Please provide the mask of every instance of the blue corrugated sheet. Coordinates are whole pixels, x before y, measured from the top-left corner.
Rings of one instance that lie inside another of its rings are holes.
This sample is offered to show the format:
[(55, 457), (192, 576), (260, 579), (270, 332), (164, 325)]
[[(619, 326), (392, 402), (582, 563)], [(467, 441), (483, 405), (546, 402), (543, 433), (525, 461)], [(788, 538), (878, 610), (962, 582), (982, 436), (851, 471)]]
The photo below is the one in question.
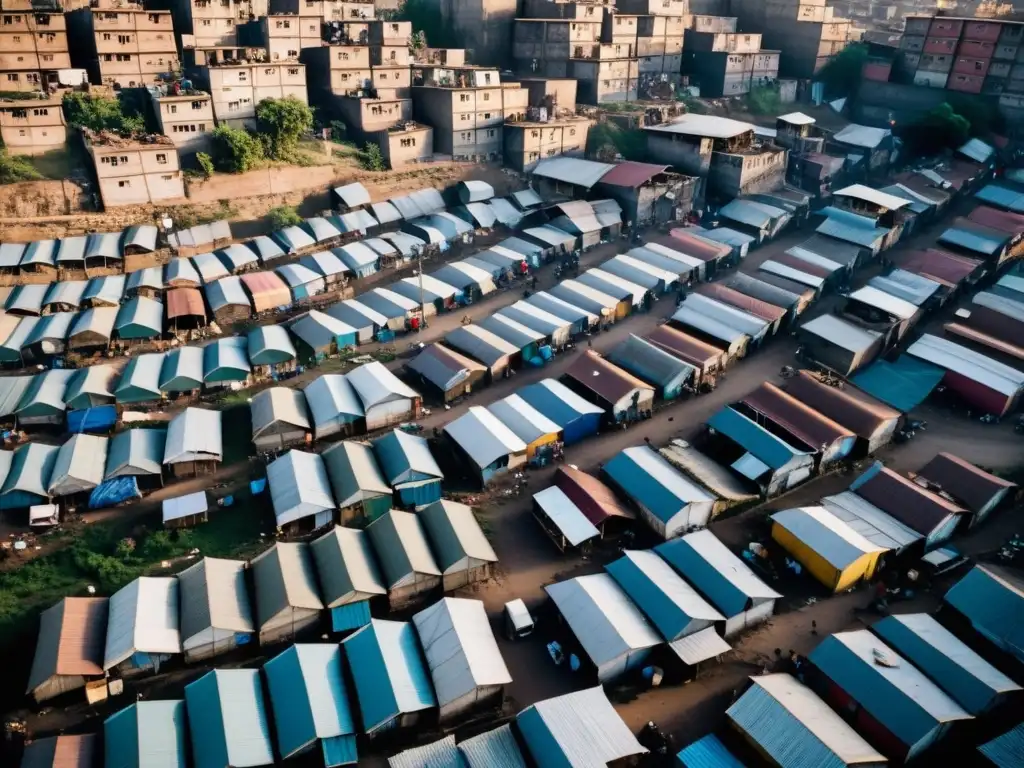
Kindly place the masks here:
[(685, 506), (684, 502), (642, 468), (631, 456), (624, 452), (620, 452), (603, 466), (603, 471), (612, 482), (625, 493), (663, 522), (668, 522)]
[(341, 632), (358, 629), (369, 624), (371, 617), (370, 608), (368, 599), (355, 602), (333, 608), (331, 614), (332, 628), (334, 632)]
[(336, 766), (356, 764), (358, 759), (356, 736), (352, 734), (330, 738), (321, 740), (322, 751), (326, 768), (332, 768)]
[(135, 498), (143, 498), (138, 485), (136, 476), (125, 476), (111, 479), (102, 483), (92, 490), (88, 505), (90, 509), (101, 509), (115, 506)]
[(940, 383), (945, 373), (942, 368), (904, 354), (895, 362), (878, 360), (862, 371), (852, 376), (851, 381), (861, 390), (904, 413), (910, 412), (924, 401)]
[(983, 255), (988, 256), (998, 253), (1010, 238), (1008, 234), (994, 232), (990, 235), (978, 227), (969, 227), (964, 225), (947, 228), (938, 238), (940, 242), (953, 245)]
[(185, 694), (195, 768), (223, 768), (227, 766), (249, 766), (268, 765), (274, 762), (273, 752), (258, 670), (234, 669), (223, 669), (212, 671), (185, 687)]
[(995, 566), (988, 565), (975, 567), (946, 593), (945, 601), (967, 618), (975, 629), (1001, 648), (1024, 662), (1024, 581), (1017, 575)]
[(979, 751), (998, 768), (1019, 768), (1024, 762), (1024, 724), (1020, 724), (1011, 730), (996, 738), (978, 747)]
[(738, 615), (746, 610), (749, 597), (746, 593), (726, 577), (694, 549), (685, 537), (663, 543), (655, 547), (655, 551), (679, 573), (715, 607), (727, 617)]
[(793, 459), (797, 452), (781, 440), (730, 407), (726, 407), (712, 416), (707, 425), (733, 441), (772, 469), (776, 471)]
[(677, 754), (677, 759), (684, 768), (745, 768), (742, 762), (733, 756), (715, 735), (709, 734), (690, 745)]
[(994, 184), (988, 184), (974, 195), (984, 201), (1015, 212), (1024, 213), (1024, 194), (1015, 188)]
[(401, 488), (398, 492), (399, 498), (403, 507), (408, 506), (421, 507), (432, 503), (441, 499), (442, 495), (442, 487), (440, 479), (435, 481), (415, 486)]
[(571, 445), (597, 433), (604, 413), (599, 409), (592, 412), (580, 412), (569, 403), (558, 396), (554, 391), (539, 383), (535, 383), (520, 390), (516, 393), (543, 415), (562, 427), (565, 445)]
[(104, 740), (108, 766), (116, 765), (120, 768), (146, 768), (157, 765), (167, 768), (186, 768), (187, 760), (185, 745), (185, 703), (180, 700), (168, 701), (142, 701), (121, 710), (108, 718), (104, 724)]
[(117, 410), (115, 405), (107, 405), (90, 408), (68, 411), (67, 416), (68, 432), (73, 433), (82, 433), (86, 432), (101, 433), (110, 431), (117, 424)]

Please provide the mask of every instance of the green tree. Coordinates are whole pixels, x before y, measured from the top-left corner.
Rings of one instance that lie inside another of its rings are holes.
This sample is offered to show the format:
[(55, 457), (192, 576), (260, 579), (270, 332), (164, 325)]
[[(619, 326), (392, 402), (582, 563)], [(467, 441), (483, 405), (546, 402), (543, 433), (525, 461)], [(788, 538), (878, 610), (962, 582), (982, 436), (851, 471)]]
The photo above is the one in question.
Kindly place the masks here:
[(286, 206), (278, 206), (267, 212), (267, 219), (273, 229), (277, 230), (287, 227), (301, 224), (303, 220), (294, 207)]
[(141, 116), (134, 114), (125, 114), (121, 103), (118, 99), (86, 94), (81, 92), (73, 92), (64, 96), (63, 105), (65, 116), (70, 125), (96, 131), (113, 131), (123, 133), (129, 133), (145, 130), (145, 123)]
[(42, 176), (38, 171), (26, 158), (10, 155), (6, 149), (0, 149), (0, 184), (8, 184), (25, 181), (41, 180)]
[(386, 164), (379, 146), (375, 143), (367, 142), (359, 154), (359, 161), (363, 168), (372, 171), (382, 171), (386, 170)]
[(267, 143), (267, 154), (274, 159), (287, 159), (296, 149), (299, 138), (310, 131), (313, 125), (314, 117), (313, 110), (306, 104), (293, 97), (288, 97), (283, 99), (265, 99), (257, 104), (256, 111), (259, 133)]
[(196, 157), (197, 161), (205, 176), (208, 178), (212, 176), (215, 170), (215, 168), (213, 160), (209, 154), (202, 152), (197, 152)]
[(162, 560), (170, 556), (174, 553), (174, 548), (169, 531), (159, 530), (148, 535), (143, 542), (141, 548), (141, 556), (145, 561), (150, 562)]
[(244, 130), (238, 129), (222, 124), (215, 129), (212, 134), (215, 164), (218, 170), (231, 173), (244, 173), (258, 166), (264, 159), (264, 153), (263, 144), (256, 138)]
[(967, 118), (960, 114), (948, 103), (944, 102), (930, 111), (918, 121), (897, 127), (897, 132), (904, 141), (910, 156), (927, 156), (937, 154), (948, 148), (960, 147), (971, 135), (971, 123)]
[(868, 57), (868, 47), (863, 45), (849, 45), (827, 63), (815, 78), (824, 83), (827, 96), (834, 98), (848, 96), (854, 93), (861, 83), (863, 66)]
[(588, 133), (587, 155), (603, 160), (614, 161), (619, 154), (627, 160), (636, 161), (643, 161), (646, 156), (646, 137), (643, 131), (635, 129), (626, 129), (611, 120), (593, 126)]

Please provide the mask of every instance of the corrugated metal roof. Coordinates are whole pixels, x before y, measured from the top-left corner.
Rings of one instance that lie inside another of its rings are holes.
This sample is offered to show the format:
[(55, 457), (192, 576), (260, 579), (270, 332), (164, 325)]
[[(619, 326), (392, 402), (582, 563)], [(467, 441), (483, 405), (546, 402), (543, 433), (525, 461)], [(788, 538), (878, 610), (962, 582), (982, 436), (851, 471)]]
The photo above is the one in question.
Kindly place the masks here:
[(217, 339), (203, 348), (203, 372), (204, 380), (208, 382), (215, 381), (235, 380), (244, 381), (251, 371), (247, 350), (248, 346), (246, 338), (236, 336)]
[(128, 659), (136, 652), (152, 654), (178, 654), (182, 651), (179, 627), (179, 586), (176, 578), (140, 577), (116, 592), (110, 599), (103, 668), (109, 670)]
[(878, 332), (862, 328), (833, 315), (824, 314), (800, 326), (800, 331), (814, 334), (828, 342), (854, 353), (861, 353), (868, 349), (877, 342), (880, 337)]
[(277, 423), (309, 429), (310, 425), (307, 413), (305, 396), (301, 391), (286, 387), (278, 386), (269, 388), (258, 393), (251, 399), (252, 427), (254, 436), (273, 424)]
[(513, 394), (488, 406), (488, 410), (515, 434), (519, 439), (528, 444), (548, 435), (557, 435), (563, 430), (559, 425), (549, 419), (518, 395)]
[(796, 456), (805, 456), (809, 454), (790, 445), (731, 407), (727, 407), (715, 413), (707, 423), (708, 427), (724, 435), (774, 470), (780, 469), (788, 463)]
[(956, 150), (958, 152), (975, 161), (983, 164), (988, 162), (993, 156), (996, 150), (990, 145), (978, 138), (971, 138)]
[(48, 490), (51, 495), (61, 496), (95, 487), (103, 482), (108, 446), (108, 437), (79, 433), (74, 435), (60, 447), (50, 476)]
[(693, 113), (687, 114), (675, 121), (667, 124), (652, 126), (646, 129), (650, 131), (721, 139), (734, 138), (748, 132), (754, 131), (755, 125), (723, 117)]
[(219, 220), (208, 224), (202, 224), (170, 234), (168, 240), (172, 247), (201, 247), (209, 245), (215, 241), (225, 239), (230, 240), (232, 236), (229, 223), (223, 220)]
[(688, 311), (698, 313), (710, 319), (726, 325), (753, 338), (760, 338), (766, 334), (771, 324), (762, 318), (736, 308), (725, 303), (708, 297), (698, 293), (691, 293), (681, 308)]
[(570, 157), (560, 156), (541, 160), (533, 170), (532, 175), (551, 179), (583, 187), (588, 189), (600, 181), (603, 176), (614, 169), (614, 165)]
[(221, 424), (222, 416), (221, 411), (192, 407), (188, 407), (169, 422), (164, 455), (164, 464), (168, 464), (198, 460), (222, 460), (223, 448)]
[(1024, 660), (1024, 584), (1024, 580), (1015, 572), (993, 565), (977, 565), (945, 594), (944, 601), (968, 619), (976, 630), (999, 647), (1013, 655), (1019, 660)]
[(951, 515), (956, 515), (965, 511), (957, 505), (905, 478), (876, 461), (873, 466), (858, 477), (849, 488), (855, 493), (923, 535), (928, 536), (945, 524)]
[(517, 714), (517, 724), (532, 758), (543, 768), (562, 766), (569, 768), (593, 768), (647, 752), (608, 700), (603, 688), (600, 686), (537, 702)]
[(649, 290), (666, 289), (678, 280), (678, 270), (670, 271), (657, 265), (629, 255), (619, 255), (602, 265), (602, 270), (608, 273), (619, 276), (631, 282), (638, 283)]
[(537, 344), (543, 341), (544, 334), (516, 321), (505, 315), (499, 314), (492, 314), (479, 322), (479, 327), (504, 340), (518, 349), (523, 350), (533, 344)]
[(44, 342), (64, 342), (67, 338), (72, 324), (76, 317), (76, 312), (60, 312), (44, 316), (34, 326), (24, 342), (23, 349)]
[(660, 346), (631, 334), (626, 340), (614, 348), (609, 355), (609, 359), (621, 367), (635, 374), (645, 381), (666, 389), (676, 389), (693, 380), (696, 370), (694, 366), (664, 351)]
[(265, 707), (259, 669), (216, 669), (184, 687), (188, 715), (190, 736), (196, 768), (218, 768), (222, 766), (249, 766), (268, 765), (274, 763), (274, 752), (270, 737), (270, 728)]
[(918, 476), (935, 485), (974, 512), (980, 512), (998, 494), (1005, 490), (1017, 487), (1015, 483), (992, 474), (950, 453), (941, 452), (917, 472)]
[(792, 508), (771, 514), (773, 522), (790, 532), (794, 537), (838, 570), (843, 571), (866, 554), (884, 551), (884, 548), (870, 541), (825, 508), (820, 506)]
[(18, 404), (15, 414), (20, 414), (30, 408), (35, 410), (46, 409), (56, 412), (63, 412), (66, 408), (65, 394), (69, 383), (77, 371), (65, 369), (52, 369), (36, 375)]
[(758, 204), (752, 201), (737, 198), (732, 200), (719, 210), (719, 214), (724, 217), (758, 229), (767, 229), (771, 227), (774, 221), (788, 215), (784, 210)]
[(988, 184), (975, 193), (975, 197), (986, 202), (1008, 209), (1015, 212), (1024, 213), (1024, 193), (1020, 192), (1015, 189), (997, 184)]
[(369, 624), (343, 640), (342, 644), (352, 673), (364, 731), (373, 731), (399, 714), (417, 712), (437, 706), (429, 674), (422, 659), (416, 633), (411, 623), (373, 619)]
[(526, 764), (510, 725), (506, 724), (460, 742), (458, 748), (468, 768), (526, 768)]
[(373, 441), (374, 450), (385, 478), (392, 484), (407, 482), (411, 479), (419, 480), (425, 477), (443, 479), (443, 475), (430, 450), (428, 442), (425, 438), (409, 434), (400, 429), (396, 429)]
[(340, 231), (326, 219), (322, 217), (312, 217), (304, 221), (302, 226), (313, 236), (318, 243), (321, 243), (341, 236), (342, 232)]
[(303, 249), (316, 245), (316, 240), (300, 226), (296, 225), (292, 225), (276, 231), (271, 234), (271, 237), (280, 244), (287, 254), (293, 254)]
[[(341, 246), (332, 252), (346, 267), (353, 271), (364, 269), (369, 266), (376, 265), (379, 259), (379, 255), (369, 247), (359, 241)], [(318, 255), (314, 254), (314, 259)]]
[(6, 303), (5, 308), (8, 312), (16, 311), (21, 313), (38, 315), (41, 310), (43, 301), (49, 289), (48, 284), (29, 284), (16, 286), (9, 296)]
[(103, 674), (103, 654), (108, 612), (108, 599), (104, 597), (66, 597), (41, 613), (39, 633), (27, 688), (28, 694), (54, 676), (91, 676)]
[(511, 202), (504, 198), (493, 198), (486, 203), (496, 220), (502, 224), (509, 227), (516, 227), (523, 218), (523, 214), (515, 208)]
[(97, 307), (87, 309), (78, 314), (68, 332), (68, 338), (72, 339), (85, 333), (91, 333), (96, 334), (105, 339), (109, 340), (113, 333), (113, 329), (117, 318), (118, 310), (113, 307)]
[(285, 252), (278, 243), (270, 237), (265, 235), (260, 235), (245, 244), (258, 255), (260, 262), (264, 263), (284, 256)]
[(871, 228), (853, 223), (857, 219), (861, 218), (852, 214), (848, 217), (840, 217), (837, 212), (833, 212), (817, 227), (816, 232), (842, 241), (851, 242), (867, 248), (875, 248), (890, 230), (880, 227)]
[(922, 534), (918, 533), (887, 513), (851, 491), (845, 491), (839, 494), (822, 498), (821, 503), (826, 509), (852, 529), (877, 546), (898, 552), (924, 538)]
[(862, 184), (854, 184), (833, 192), (833, 196), (844, 197), (849, 197), (859, 200), (869, 202), (886, 209), (898, 210), (909, 204), (906, 200), (872, 188)]
[(888, 761), (810, 689), (789, 674), (770, 674), (751, 678), (753, 684), (727, 711), (727, 716), (736, 727), (773, 761), (781, 765), (804, 765), (825, 768), (843, 768), (860, 764), (883, 765)]
[(105, 480), (121, 474), (160, 474), (162, 470), (162, 460), (166, 435), (166, 429), (136, 428), (116, 433), (109, 441)]
[(556, 605), (578, 641), (595, 665), (599, 666), (615, 660), (633, 651), (651, 648), (663, 642), (652, 626), (608, 573), (599, 573), (578, 577), (549, 585), (544, 588)]
[(368, 525), (366, 529), (381, 565), (386, 584), (391, 588), (402, 585), (408, 578), (416, 574), (440, 577), (441, 571), (430, 550), (422, 522), (415, 514), (393, 509)]
[(181, 612), (181, 635), (185, 651), (190, 648), (190, 641), (210, 639), (197, 637), (209, 629), (249, 634), (255, 630), (245, 582), (246, 563), (239, 561), (205, 557), (198, 562), (178, 574)]
[(713, 625), (699, 631), (677, 639), (668, 643), (669, 649), (681, 659), (686, 665), (696, 665), (702, 662), (722, 655), (733, 649), (718, 633), (718, 631)]
[(219, 257), (223, 260), (232, 272), (234, 272), (250, 264), (259, 263), (259, 258), (255, 252), (246, 244), (231, 244), (225, 248), (221, 249), (216, 252)]
[(347, 698), (343, 676), (340, 647), (334, 643), (296, 644), (268, 661), (263, 666), (271, 705), (274, 711), (275, 732), (279, 753), (286, 758), (298, 753), (314, 739), (326, 739), (355, 734), (355, 727)]
[(952, 371), (1008, 397), (1015, 396), (1024, 386), (1024, 373), (1012, 368), (963, 346), (930, 334), (925, 334), (908, 348), (907, 354), (937, 365), (947, 370)]
[(117, 315), (114, 328), (122, 338), (141, 338), (159, 335), (163, 330), (163, 322), (164, 308), (162, 302), (143, 296), (136, 296), (123, 305)]
[(51, 283), (43, 301), (43, 306), (54, 304), (63, 304), (77, 309), (82, 304), (82, 298), (88, 284), (86, 280), (75, 280)]
[(653, 177), (664, 173), (671, 166), (628, 161), (618, 163), (609, 171), (602, 176), (600, 180), (602, 184), (632, 188), (641, 186), (650, 181)]
[(355, 182), (336, 187), (332, 190), (347, 207), (354, 208), (361, 205), (369, 204), (371, 200), (370, 194), (360, 182)]
[(295, 359), (297, 353), (286, 329), (282, 326), (273, 325), (254, 328), (247, 333), (247, 354), (252, 365), (272, 364)]
[(126, 289), (130, 291), (145, 287), (157, 290), (163, 290), (165, 286), (163, 278), (163, 267), (159, 266), (153, 266), (132, 272), (127, 275)]
[(586, 541), (600, 536), (600, 532), (581, 510), (559, 487), (551, 486), (540, 491), (533, 496), (533, 502), (540, 507), (551, 522), (555, 525), (571, 546), (577, 546)]
[(979, 746), (978, 750), (992, 763), (998, 768), (1017, 768), (1024, 753), (1024, 722), (1014, 728), (991, 740)]
[(419, 394), (402, 382), (391, 371), (378, 361), (374, 361), (357, 367), (346, 374), (346, 378), (359, 397), (365, 409), (368, 410), (382, 403), (403, 399), (419, 399)]
[(734, 554), (709, 530), (700, 530), (657, 546), (654, 550), (671, 565), (713, 605), (728, 618), (739, 614), (746, 610), (749, 600), (761, 600), (776, 599), (782, 596), (763, 582), (741, 559)]
[(234, 305), (251, 309), (251, 302), (243, 287), (241, 279), (236, 276), (226, 276), (206, 286), (204, 290), (206, 298), (212, 312), (216, 312), (224, 307)]
[(575, 279), (580, 285), (587, 286), (595, 290), (620, 300), (628, 300), (635, 305), (641, 304), (647, 291), (644, 286), (631, 282), (616, 275), (597, 268), (590, 268)]
[(684, 768), (747, 768), (737, 758), (730, 753), (714, 734), (708, 734), (685, 748), (677, 754), (676, 758)]
[(625, 550), (622, 557), (605, 566), (606, 570), (653, 623), (667, 640), (672, 641), (692, 632), (692, 623), (724, 621), (724, 617), (708, 603), (661, 558), (651, 550), (635, 551)]
[[(973, 718), (930, 681), (914, 666), (867, 630), (836, 633), (822, 640), (809, 656), (810, 661), (827, 677), (848, 694), (904, 744), (912, 746), (930, 734), (941, 724)], [(879, 653), (892, 662), (891, 666), (877, 663)]]
[(1011, 238), (1010, 234), (1002, 231), (991, 229), (964, 219), (958, 219), (953, 227), (946, 229), (938, 238), (939, 242), (955, 246), (988, 256), (992, 256), (1000, 252)]
[(150, 251), (156, 250), (158, 231), (157, 227), (153, 225), (135, 225), (127, 227), (124, 231), (124, 247), (134, 246), (143, 250)]
[(351, 233), (356, 232), (363, 236), (365, 236), (367, 230), (377, 227), (380, 223), (366, 210), (361, 209), (359, 210), (346, 212), (339, 215), (329, 217), (328, 222), (342, 233)]
[(418, 747), (408, 749), (388, 759), (388, 768), (464, 768), (464, 764), (460, 753), (456, 747), (454, 735), (449, 735), (437, 741)]
[(172, 350), (165, 354), (160, 374), (159, 385), (161, 391), (186, 391), (201, 388), (203, 383), (203, 349), (198, 347), (184, 346)]
[(653, 396), (654, 388), (588, 349), (571, 364), (565, 374), (610, 404), (615, 404), (624, 398), (639, 391), (642, 398), (647, 393), (649, 398)]
[(126, 396), (131, 395), (129, 399), (132, 403), (147, 400), (158, 400), (162, 397), (159, 382), (165, 353), (148, 353), (129, 359), (115, 392), (115, 397), (122, 402)]
[(668, 522), (691, 503), (702, 503), (715, 501), (716, 497), (680, 473), (655, 451), (647, 446), (634, 446), (623, 450), (604, 465), (603, 470), (625, 493), (663, 522)]
[(385, 201), (370, 203), (370, 208), (374, 216), (381, 225), (395, 222), (401, 220), (402, 216), (398, 210), (391, 202)]
[(412, 620), (420, 640), (432, 678), (439, 706), (443, 707), (470, 693), (477, 688), (512, 683), (511, 678), (495, 639), (482, 601), (447, 597), (414, 615)]
[(927, 613), (890, 615), (872, 626), (872, 630), (912, 662), (971, 714), (979, 715), (995, 703), (1000, 695), (1021, 690), (1020, 686), (989, 663)]
[(279, 542), (252, 560), (251, 565), (255, 587), (257, 625), (261, 627), (285, 610), (294, 609), (320, 610), (324, 608), (318, 593), (314, 565), (308, 544), (300, 542)]
[(291, 450), (267, 465), (267, 477), (277, 526), (281, 527), (297, 520), (313, 516), (336, 508), (324, 464), (319, 454)]
[(938, 291), (941, 286), (939, 282), (917, 274), (900, 269), (894, 269), (886, 276), (877, 276), (869, 279), (868, 286), (894, 296), (915, 306), (920, 307)]
[(58, 241), (53, 239), (29, 242), (23, 254), (21, 261), (21, 266), (44, 265), (53, 266), (55, 263), (55, 256)]
[(758, 497), (753, 493), (728, 469), (683, 440), (676, 438), (658, 451), (668, 462), (699, 482), (703, 486), (722, 498), (738, 502), (746, 502)]
[(183, 283), (192, 285), (198, 287), (202, 281), (202, 278), (189, 259), (182, 257), (170, 260), (165, 266), (164, 273), (164, 282), (168, 285), (175, 283)]
[(229, 272), (227, 268), (221, 260), (214, 253), (207, 252), (192, 257), (193, 264), (200, 275), (204, 284), (208, 284), (227, 276)]
[(470, 567), (469, 561), (474, 560), (486, 563), (497, 562), (498, 558), (477, 520), (471, 507), (457, 502), (442, 499), (433, 503), (417, 513), (422, 520), (431, 544), (431, 548), (443, 573), (447, 574), (466, 561), (466, 568)]
[(337, 419), (340, 414), (358, 418), (364, 415), (363, 406), (349, 380), (341, 374), (325, 374), (309, 383), (303, 390), (311, 413), (314, 427), (318, 429)]
[(127, 766), (138, 766), (159, 765), (168, 768), (185, 768), (188, 764), (186, 744), (186, 702), (179, 700), (159, 701), (140, 701), (125, 708), (107, 718), (104, 722), (103, 734), (104, 750), (107, 754), (114, 755)]
[(10, 461), (10, 468), (3, 483), (0, 493), (4, 495), (15, 492), (21, 492), (46, 498), (49, 481), (59, 450), (57, 446), (46, 445), (38, 443), (24, 443), (14, 451)]
[(527, 189), (513, 192), (512, 196), (519, 205), (524, 209), (544, 204), (543, 201), (537, 193), (532, 189)]
[(549, 246), (571, 246), (576, 240), (575, 236), (554, 227), (546, 225), (523, 229), (521, 233), (533, 237)]
[(508, 342), (489, 331), (474, 324), (457, 328), (448, 334), (444, 338), (446, 344), (471, 356), (488, 366), (492, 366), (503, 358), (517, 354), (520, 350)]
[(833, 135), (833, 140), (854, 146), (870, 149), (875, 149), (884, 141), (891, 136), (891, 130), (870, 127), (856, 124), (849, 124), (841, 130)]
[(368, 536), (364, 530), (335, 526), (331, 530), (312, 542), (311, 546), (326, 606), (330, 608), (345, 604), (352, 598), (361, 599), (373, 595), (384, 595), (388, 591), (381, 578)]

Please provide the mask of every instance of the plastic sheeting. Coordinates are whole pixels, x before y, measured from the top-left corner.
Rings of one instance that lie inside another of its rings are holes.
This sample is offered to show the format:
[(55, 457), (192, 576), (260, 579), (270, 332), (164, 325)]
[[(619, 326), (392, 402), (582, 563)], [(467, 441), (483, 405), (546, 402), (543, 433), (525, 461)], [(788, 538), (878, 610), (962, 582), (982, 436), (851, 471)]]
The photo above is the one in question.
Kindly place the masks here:
[(112, 507), (135, 498), (143, 498), (135, 476), (126, 476), (111, 479), (99, 485), (92, 491), (89, 501), (89, 509), (98, 509)]
[(117, 408), (113, 404), (86, 409), (72, 410), (67, 413), (67, 424), (69, 433), (101, 433), (108, 432), (117, 424)]

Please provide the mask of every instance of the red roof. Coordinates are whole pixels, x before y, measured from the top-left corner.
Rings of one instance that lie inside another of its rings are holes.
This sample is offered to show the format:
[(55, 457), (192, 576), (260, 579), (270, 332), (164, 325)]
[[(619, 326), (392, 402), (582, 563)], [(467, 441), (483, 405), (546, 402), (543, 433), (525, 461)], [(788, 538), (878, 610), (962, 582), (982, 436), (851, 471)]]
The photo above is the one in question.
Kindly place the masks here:
[(629, 161), (618, 164), (602, 176), (599, 183), (631, 188), (640, 186), (649, 181), (655, 176), (665, 172), (670, 166), (633, 162)]
[(980, 330), (958, 323), (947, 323), (943, 327), (946, 334), (951, 334), (983, 346), (993, 351), (1024, 361), (1024, 349)]
[(798, 271), (824, 279), (829, 278), (833, 273), (833, 271), (819, 265), (809, 262), (787, 253), (781, 253), (772, 255), (772, 260), (778, 263), (789, 267)]
[(912, 251), (905, 254), (899, 259), (901, 268), (914, 273), (935, 280), (952, 288), (956, 287), (975, 272), (981, 265), (980, 261), (966, 257), (957, 255), (938, 249), (928, 249), (923, 251)]
[(939, 454), (920, 470), (918, 475), (967, 506), (971, 511), (979, 512), (990, 502), (995, 495), (1005, 489), (1015, 488), (1016, 484), (987, 472), (968, 462), (952, 454), (943, 452)]
[(713, 365), (720, 363), (725, 353), (723, 350), (667, 325), (662, 325), (647, 335), (646, 340), (663, 349), (681, 360), (697, 367), (702, 371)]
[(700, 259), (706, 262), (716, 261), (731, 254), (732, 250), (730, 246), (712, 242), (699, 237), (683, 228), (678, 228), (670, 230), (670, 235), (680, 244), (679, 249), (689, 256)]
[(699, 286), (696, 290), (702, 294), (721, 301), (732, 306), (745, 311), (768, 322), (777, 322), (785, 316), (788, 310), (765, 301), (760, 300), (723, 285), (715, 283), (706, 283)]
[(583, 355), (579, 356), (564, 374), (609, 403), (615, 403), (635, 389), (653, 391), (652, 387), (590, 350), (586, 350)]
[(925, 489), (884, 466), (879, 471), (854, 490), (856, 494), (912, 529), (925, 536), (930, 535), (951, 514), (964, 513), (964, 509), (934, 493)]
[(820, 413), (852, 431), (860, 437), (870, 439), (881, 430), (899, 419), (900, 413), (885, 405), (871, 399), (848, 385), (842, 390), (823, 383), (810, 372), (800, 371), (798, 376), (790, 379), (786, 387), (787, 393)]
[(253, 300), (253, 306), (256, 312), (261, 312), (281, 306), (285, 306), (291, 303), (292, 299), (289, 287), (276, 273), (268, 271), (262, 271), (240, 275), (240, 279), (248, 290)]
[(1024, 347), (1024, 323), (1016, 319), (980, 305), (971, 305), (969, 317), (962, 321), (963, 325), (1020, 347)]
[(742, 399), (742, 403), (778, 424), (802, 441), (811, 449), (817, 451), (831, 446), (837, 441), (854, 435), (853, 431), (832, 420), (770, 383), (766, 382)]
[(554, 477), (554, 483), (580, 510), (593, 525), (598, 526), (610, 518), (617, 517), (631, 519), (635, 518), (635, 514), (620, 502), (613, 491), (598, 479), (584, 472), (565, 466), (558, 468)]
[(184, 316), (193, 316), (206, 317), (205, 307), (201, 291), (196, 288), (186, 288), (182, 287), (169, 290), (166, 295), (167, 313), (168, 320)]
[(978, 206), (969, 214), (968, 219), (972, 222), (1013, 235), (1024, 233), (1024, 215), (999, 210), (986, 206)]

